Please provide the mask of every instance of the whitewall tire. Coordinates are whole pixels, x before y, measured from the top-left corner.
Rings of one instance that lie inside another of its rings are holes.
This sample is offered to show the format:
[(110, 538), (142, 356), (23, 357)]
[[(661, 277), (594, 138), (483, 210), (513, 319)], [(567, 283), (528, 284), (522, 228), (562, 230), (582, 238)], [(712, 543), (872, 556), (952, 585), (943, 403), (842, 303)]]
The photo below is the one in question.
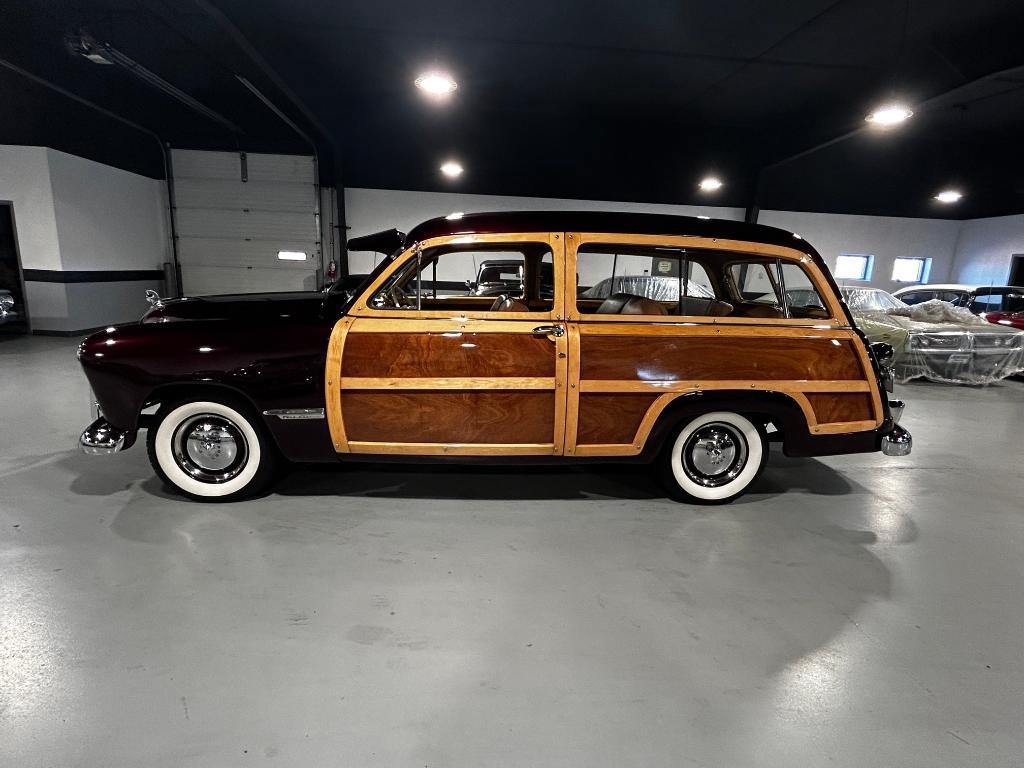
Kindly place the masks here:
[(680, 428), (675, 437), (668, 443), (663, 459), (663, 474), (670, 491), (677, 497), (706, 504), (725, 503), (741, 495), (759, 475), (767, 458), (767, 443), (762, 429), (740, 414), (720, 410), (698, 416)]
[(205, 400), (171, 404), (162, 408), (156, 423), (148, 430), (147, 445), (151, 463), (163, 480), (193, 499), (227, 501), (254, 494), (263, 489), (272, 477), (275, 456), (274, 449), (260, 427), (241, 405)]

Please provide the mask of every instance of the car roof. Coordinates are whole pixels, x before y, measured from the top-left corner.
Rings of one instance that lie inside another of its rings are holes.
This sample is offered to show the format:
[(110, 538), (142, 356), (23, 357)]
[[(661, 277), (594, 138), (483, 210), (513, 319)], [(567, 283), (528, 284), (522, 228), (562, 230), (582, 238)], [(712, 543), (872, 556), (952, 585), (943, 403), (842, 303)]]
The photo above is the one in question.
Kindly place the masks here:
[(523, 232), (595, 232), (623, 234), (656, 234), (728, 239), (790, 247), (820, 259), (816, 251), (797, 234), (769, 226), (738, 221), (660, 214), (588, 211), (518, 211), (463, 214), (431, 219), (413, 228), (404, 241), (410, 243), (436, 237), (492, 233)]

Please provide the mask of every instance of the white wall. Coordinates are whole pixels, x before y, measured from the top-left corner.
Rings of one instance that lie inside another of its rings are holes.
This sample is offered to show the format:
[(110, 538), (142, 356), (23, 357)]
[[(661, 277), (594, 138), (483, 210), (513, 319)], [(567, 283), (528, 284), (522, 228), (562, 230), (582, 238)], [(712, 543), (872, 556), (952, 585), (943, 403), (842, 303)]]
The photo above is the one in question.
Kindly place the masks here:
[[(623, 211), (695, 216), (704, 214), (715, 218), (741, 220), (744, 213), (743, 209), (708, 206), (694, 206), (621, 202), (445, 193), (356, 188), (345, 188), (346, 220), (349, 238), (393, 228), (406, 232), (425, 220), (459, 211), (466, 213), (497, 211)], [(357, 274), (369, 271), (380, 258), (380, 254), (352, 252), (349, 256), (350, 273)]]
[(161, 277), (126, 280), (92, 279), (86, 282), (63, 282), (62, 271), (97, 271), (114, 273), (139, 270), (155, 272), (170, 258), (165, 183), (48, 148), (0, 145), (0, 200), (12, 200), (22, 269), (41, 271), (25, 280), (26, 303), (32, 330), (67, 333), (137, 319), (145, 309), (144, 290), (161, 288)]
[(47, 154), (56, 223), (60, 246), (61, 266), (64, 270), (155, 270), (171, 259), (166, 212), (166, 183), (52, 149), (46, 149)]
[(837, 256), (843, 253), (865, 254), (874, 256), (874, 266), (871, 278), (867, 284), (887, 290), (894, 290), (905, 285), (891, 281), (893, 261), (899, 257), (928, 257), (932, 259), (930, 282), (947, 282), (952, 272), (957, 239), (961, 222), (953, 220), (927, 219), (778, 211), (761, 211), (759, 222), (799, 234), (818, 250), (830, 268), (834, 268)]
[(15, 223), (23, 269), (61, 270), (60, 252), (46, 148), (20, 146), (0, 145), (0, 200), (13, 202)]
[(1012, 254), (1024, 254), (1024, 215), (1009, 216), (969, 220), (962, 223), (956, 248), (955, 261), (951, 276), (955, 282), (985, 284), (999, 284), (1007, 282)]

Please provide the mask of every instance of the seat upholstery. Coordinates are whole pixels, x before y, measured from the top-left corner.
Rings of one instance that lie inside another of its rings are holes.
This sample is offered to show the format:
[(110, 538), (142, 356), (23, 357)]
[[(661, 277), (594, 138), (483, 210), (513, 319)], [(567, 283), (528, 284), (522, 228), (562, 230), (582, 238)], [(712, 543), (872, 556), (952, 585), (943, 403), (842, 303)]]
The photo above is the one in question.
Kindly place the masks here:
[(528, 312), (529, 308), (522, 302), (506, 295), (503, 295), (496, 298), (490, 307), (490, 311), (505, 312)]
[(735, 316), (752, 318), (763, 318), (778, 319), (784, 317), (783, 311), (778, 307), (770, 304), (751, 302), (736, 306), (734, 313)]
[(661, 303), (651, 299), (626, 293), (616, 293), (604, 301), (597, 309), (597, 314), (655, 315), (668, 315), (667, 311)]
[(729, 315), (733, 311), (733, 307), (730, 303), (709, 298), (687, 296), (681, 297), (678, 303), (679, 309), (677, 314), (692, 316), (702, 316), (721, 317)]

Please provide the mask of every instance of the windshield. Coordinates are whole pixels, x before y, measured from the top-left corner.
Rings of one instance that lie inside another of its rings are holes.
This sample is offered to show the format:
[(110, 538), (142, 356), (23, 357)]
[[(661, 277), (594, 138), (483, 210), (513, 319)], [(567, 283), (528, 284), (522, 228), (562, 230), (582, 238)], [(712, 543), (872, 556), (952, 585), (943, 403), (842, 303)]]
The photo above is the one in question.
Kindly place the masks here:
[(908, 308), (907, 304), (887, 292), (877, 289), (855, 288), (843, 288), (842, 293), (850, 309), (854, 311), (879, 311), (886, 312), (899, 309)]

